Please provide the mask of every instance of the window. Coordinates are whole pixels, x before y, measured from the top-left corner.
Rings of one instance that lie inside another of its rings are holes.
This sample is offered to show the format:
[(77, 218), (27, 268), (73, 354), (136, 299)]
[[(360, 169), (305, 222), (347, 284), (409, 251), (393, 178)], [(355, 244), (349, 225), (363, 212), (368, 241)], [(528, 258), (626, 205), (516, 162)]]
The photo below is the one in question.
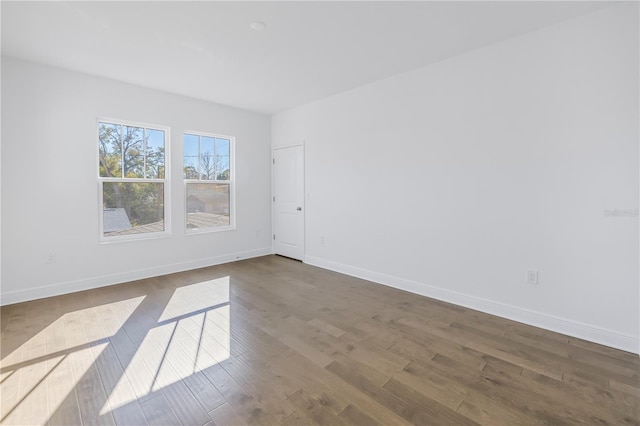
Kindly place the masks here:
[(98, 121), (99, 169), (99, 193), (101, 213), (100, 228), (102, 241), (137, 239), (144, 237), (167, 235), (169, 231), (168, 222), (168, 166), (167, 149), (169, 132), (167, 128), (110, 120)]
[(233, 166), (234, 138), (226, 136), (213, 135), (193, 132), (184, 133), (183, 143), (183, 175), (185, 182), (186, 206), (186, 228), (188, 232), (204, 230), (208, 231), (234, 229), (233, 196)]

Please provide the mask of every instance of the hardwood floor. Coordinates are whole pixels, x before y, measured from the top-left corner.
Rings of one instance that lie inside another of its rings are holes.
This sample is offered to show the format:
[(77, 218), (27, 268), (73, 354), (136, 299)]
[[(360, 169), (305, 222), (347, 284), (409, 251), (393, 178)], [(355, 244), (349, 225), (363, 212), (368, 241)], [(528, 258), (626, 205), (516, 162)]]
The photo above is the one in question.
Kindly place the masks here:
[(568, 337), (274, 256), (269, 256), (1, 308), (0, 416), (2, 424), (239, 425), (243, 424), (286, 425), (356, 425), (577, 424), (640, 424), (640, 358), (636, 355)]

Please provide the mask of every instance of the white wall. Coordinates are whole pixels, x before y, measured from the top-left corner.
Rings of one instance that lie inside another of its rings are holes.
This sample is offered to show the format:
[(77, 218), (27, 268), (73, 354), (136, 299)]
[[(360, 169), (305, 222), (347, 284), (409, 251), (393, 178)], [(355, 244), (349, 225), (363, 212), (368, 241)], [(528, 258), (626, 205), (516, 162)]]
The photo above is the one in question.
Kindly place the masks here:
[[(605, 217), (605, 209), (637, 209), (639, 197), (638, 62), (638, 4), (629, 4), (610, 8), (428, 66), (276, 115), (272, 121), (272, 142), (274, 146), (306, 141), (306, 262), (632, 351), (638, 352), (639, 316), (639, 230), (637, 217)], [(525, 284), (527, 269), (539, 269), (539, 285)]]
[[(2, 58), (2, 304), (9, 303), (218, 263), (235, 259), (270, 253), (270, 118), (266, 116), (117, 82), (7, 58)], [(171, 238), (99, 244), (99, 221), (97, 172), (96, 117), (106, 117), (167, 126), (171, 128), (172, 203), (171, 210), (173, 233)], [(233, 231), (184, 236), (184, 189), (182, 181), (182, 132), (186, 129), (236, 136), (236, 183), (237, 230)], [(48, 253), (57, 253), (57, 263), (46, 264)]]

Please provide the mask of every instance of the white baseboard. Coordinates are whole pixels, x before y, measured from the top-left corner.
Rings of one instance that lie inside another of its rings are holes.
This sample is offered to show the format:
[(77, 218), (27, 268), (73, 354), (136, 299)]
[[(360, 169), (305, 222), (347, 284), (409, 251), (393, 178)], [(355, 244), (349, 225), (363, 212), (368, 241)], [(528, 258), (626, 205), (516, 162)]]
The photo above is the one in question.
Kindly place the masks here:
[(639, 353), (640, 341), (638, 337), (575, 321), (527, 309), (509, 305), (470, 295), (404, 279), (346, 265), (316, 257), (305, 256), (305, 263), (388, 286), (468, 308), (556, 332), (634, 353)]
[(185, 262), (171, 264), (150, 268), (136, 270), (122, 273), (107, 275), (80, 280), (70, 281), (46, 286), (23, 290), (4, 293), (0, 294), (0, 306), (60, 295), (142, 279), (215, 265), (272, 254), (271, 246), (266, 248), (228, 254)]

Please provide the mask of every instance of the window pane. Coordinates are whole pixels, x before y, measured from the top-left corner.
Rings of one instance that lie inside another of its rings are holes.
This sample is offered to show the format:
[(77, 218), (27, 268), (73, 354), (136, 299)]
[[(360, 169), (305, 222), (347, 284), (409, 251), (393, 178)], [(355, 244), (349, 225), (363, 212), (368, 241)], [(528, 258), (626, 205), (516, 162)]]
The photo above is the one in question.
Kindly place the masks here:
[(101, 177), (122, 177), (122, 162), (121, 149), (120, 134), (122, 126), (114, 124), (99, 122), (99, 168)]
[(131, 235), (164, 231), (164, 183), (159, 183), (103, 182), (103, 236)]
[(183, 141), (183, 170), (185, 179), (198, 179), (198, 169), (199, 147), (198, 140), (199, 142), (199, 137), (195, 135), (184, 134)]
[(207, 183), (188, 183), (186, 186), (187, 208), (187, 228), (191, 229), (200, 228), (206, 228), (230, 225), (230, 197), (229, 184)]
[(215, 150), (214, 137), (201, 136), (200, 168), (201, 180), (215, 180), (216, 173)]
[(230, 142), (228, 139), (224, 139), (216, 138), (215, 142), (216, 144), (216, 170), (217, 174), (216, 179), (219, 180), (230, 180)]
[(124, 165), (124, 178), (144, 178), (144, 133), (143, 128), (127, 126), (123, 126), (123, 140), (122, 144)]
[(164, 179), (165, 161), (165, 132), (160, 130), (146, 129), (146, 177), (154, 179)]

